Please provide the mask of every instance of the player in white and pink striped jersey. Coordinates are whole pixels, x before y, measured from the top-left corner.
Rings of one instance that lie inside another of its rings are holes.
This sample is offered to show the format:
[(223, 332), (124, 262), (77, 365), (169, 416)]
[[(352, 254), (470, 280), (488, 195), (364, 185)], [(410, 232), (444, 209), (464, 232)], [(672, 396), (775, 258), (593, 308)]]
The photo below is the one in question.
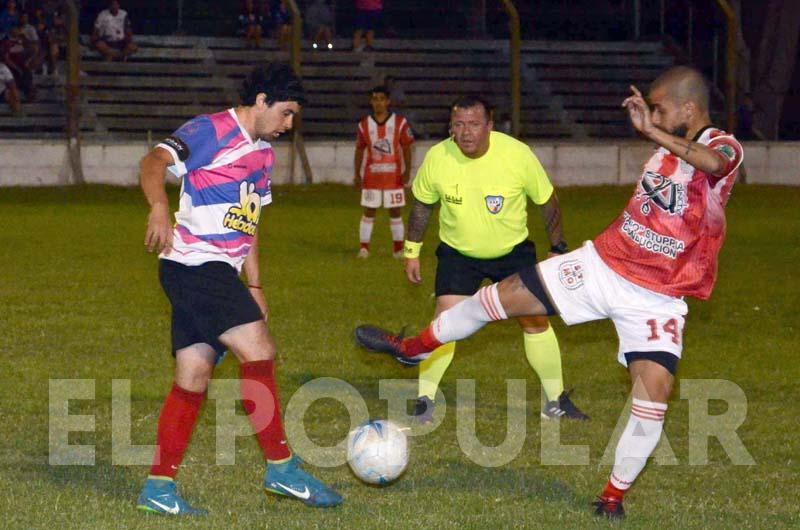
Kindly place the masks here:
[[(138, 509), (165, 515), (201, 515), (206, 511), (193, 507), (178, 494), (175, 480), (215, 367), (226, 350), (230, 350), (240, 363), (241, 394), (243, 406), (250, 419), (267, 466), (262, 485), (270, 493), (297, 498), (309, 506), (326, 507), (341, 504), (341, 496), (304, 471), (289, 449), (282, 423), (275, 376), (276, 344), (265, 324), (268, 314), (260, 276), (257, 229), (262, 206), (271, 203), (270, 176), (275, 156), (268, 141), (289, 130), (305, 99), (302, 86), (287, 64), (255, 68), (245, 80), (242, 90), (242, 104), (226, 111), (192, 119), (148, 153), (141, 162), (140, 183), (151, 208), (144, 242), (150, 251), (160, 251), (159, 277), (172, 307), (172, 348), (175, 359), (175, 379), (158, 419), (157, 448), (149, 476), (139, 496)], [(167, 170), (183, 180), (175, 226), (170, 221), (168, 200), (164, 185)], [(247, 279), (246, 287), (238, 276), (243, 269)]]
[(623, 103), (636, 130), (659, 147), (645, 166), (633, 196), (621, 216), (594, 240), (577, 250), (545, 260), (483, 290), (442, 313), (419, 335), (406, 339), (373, 326), (359, 326), (356, 331), (357, 342), (369, 350), (388, 353), (404, 364), (417, 364), (442, 344), (466, 338), (489, 322), (514, 317), (559, 314), (568, 325), (608, 318), (614, 323), (619, 339), (618, 360), (628, 369), (633, 385), (631, 415), (617, 446), (614, 465), (608, 482), (595, 504), (596, 514), (612, 518), (623, 518), (622, 498), (639, 474), (659, 441), (679, 359), (683, 348), (683, 328), (687, 307), (682, 297), (708, 298), (716, 280), (718, 255), (726, 234), (724, 209), (742, 161), (742, 148), (733, 136), (710, 126), (708, 85), (700, 73), (687, 67), (675, 67), (662, 74), (652, 84), (646, 101), (636, 87)]

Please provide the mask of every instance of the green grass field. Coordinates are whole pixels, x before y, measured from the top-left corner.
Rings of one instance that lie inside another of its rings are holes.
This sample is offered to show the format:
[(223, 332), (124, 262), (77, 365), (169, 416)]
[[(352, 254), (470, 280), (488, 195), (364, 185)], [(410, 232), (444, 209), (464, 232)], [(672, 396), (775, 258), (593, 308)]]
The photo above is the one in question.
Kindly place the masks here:
[[(450, 406), (442, 424), (430, 434), (412, 438), (410, 467), (400, 481), (381, 490), (358, 483), (346, 465), (314, 471), (344, 494), (345, 504), (327, 512), (264, 497), (260, 488), (263, 468), (254, 438), (239, 438), (234, 466), (215, 465), (215, 404), (207, 402), (178, 481), (188, 500), (212, 511), (207, 519), (173, 521), (141, 513), (133, 508), (148, 467), (111, 464), (111, 380), (131, 380), (131, 437), (134, 444), (153, 444), (159, 408), (172, 380), (173, 361), (169, 355), (169, 306), (158, 285), (155, 257), (143, 250), (146, 207), (138, 190), (98, 187), (60, 189), (2, 189), (0, 196), (2, 262), (0, 336), (4, 370), (0, 390), (0, 511), (2, 528), (519, 528), (608, 527), (590, 514), (589, 505), (604, 484), (610, 467), (599, 462), (625, 405), (629, 385), (626, 373), (616, 362), (616, 337), (609, 321), (568, 328), (556, 321), (568, 387), (576, 387), (575, 400), (592, 418), (591, 423), (561, 423), (561, 443), (589, 446), (590, 464), (568, 466), (542, 465), (540, 454), (539, 383), (526, 362), (516, 324), (496, 324), (462, 344), (442, 386)], [(800, 415), (797, 310), (800, 306), (800, 283), (795, 275), (800, 257), (800, 189), (738, 185), (728, 208), (729, 231), (716, 291), (710, 302), (691, 302), (679, 379), (726, 379), (738, 385), (747, 397), (747, 418), (737, 432), (756, 465), (733, 465), (720, 443), (710, 440), (708, 465), (689, 465), (688, 401), (680, 399), (682, 383), (675, 390), (664, 429), (678, 465), (648, 465), (626, 500), (627, 528), (787, 528), (800, 526), (798, 419)], [(350, 338), (354, 325), (365, 322), (419, 329), (431, 316), (436, 229), (429, 230), (423, 261), (424, 286), (407, 285), (398, 262), (390, 258), (388, 221), (382, 216), (376, 224), (372, 259), (356, 261), (358, 211), (356, 191), (331, 185), (307, 188), (275, 188), (275, 202), (262, 216), (262, 257), (273, 332), (280, 346), (279, 380), (284, 405), (304, 383), (323, 376), (345, 380), (361, 393), (373, 418), (386, 417), (387, 405), (378, 395), (378, 379), (413, 379), (417, 372), (357, 349)], [(487, 469), (471, 461), (458, 447), (455, 397), (457, 379), (475, 379), (478, 437), (484, 445), (499, 445), (506, 436), (506, 379), (527, 379), (526, 439), (521, 453), (507, 465)], [(94, 379), (96, 399), (70, 402), (69, 413), (95, 415), (96, 431), (71, 433), (69, 443), (96, 445), (95, 466), (48, 466), (49, 434), (48, 379)], [(574, 245), (595, 235), (617, 215), (629, 197), (630, 188), (560, 189), (568, 240)], [(330, 398), (316, 401), (305, 415), (306, 432), (314, 442), (330, 446), (345, 437), (350, 425), (345, 407)], [(217, 378), (237, 378), (236, 361), (229, 358), (217, 369)], [(544, 239), (535, 211), (531, 228), (538, 242)], [(725, 402), (711, 402), (712, 414), (725, 413)]]

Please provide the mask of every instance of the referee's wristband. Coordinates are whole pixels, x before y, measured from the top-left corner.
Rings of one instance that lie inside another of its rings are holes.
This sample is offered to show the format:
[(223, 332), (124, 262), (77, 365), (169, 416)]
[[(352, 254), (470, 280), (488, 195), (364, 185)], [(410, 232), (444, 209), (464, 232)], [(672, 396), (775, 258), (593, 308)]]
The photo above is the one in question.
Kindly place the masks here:
[(567, 243), (563, 241), (562, 241), (555, 245), (551, 246), (550, 250), (552, 253), (559, 254), (563, 254), (567, 253), (569, 249)]
[(404, 257), (407, 259), (414, 259), (419, 258), (421, 252), (422, 242), (416, 242), (405, 240), (404, 245)]

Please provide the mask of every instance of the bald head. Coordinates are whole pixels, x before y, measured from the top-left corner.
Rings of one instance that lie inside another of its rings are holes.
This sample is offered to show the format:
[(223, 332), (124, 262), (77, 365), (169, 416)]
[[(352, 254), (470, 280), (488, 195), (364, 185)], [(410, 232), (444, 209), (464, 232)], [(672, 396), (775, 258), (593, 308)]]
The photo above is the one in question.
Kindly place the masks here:
[(679, 104), (683, 104), (689, 102), (694, 103), (700, 112), (708, 112), (709, 106), (709, 89), (708, 84), (704, 76), (697, 70), (693, 68), (685, 66), (677, 66), (667, 70), (658, 77), (652, 84), (650, 90), (652, 92), (658, 89), (663, 89), (673, 101)]

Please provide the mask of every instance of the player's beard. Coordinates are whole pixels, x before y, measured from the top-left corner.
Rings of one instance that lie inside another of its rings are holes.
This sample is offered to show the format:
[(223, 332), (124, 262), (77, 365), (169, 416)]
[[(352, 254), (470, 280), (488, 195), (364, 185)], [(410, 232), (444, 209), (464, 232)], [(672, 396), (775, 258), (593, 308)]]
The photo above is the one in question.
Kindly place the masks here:
[(673, 128), (670, 132), (670, 134), (674, 135), (681, 138), (685, 138), (688, 132), (688, 124), (684, 123)]

